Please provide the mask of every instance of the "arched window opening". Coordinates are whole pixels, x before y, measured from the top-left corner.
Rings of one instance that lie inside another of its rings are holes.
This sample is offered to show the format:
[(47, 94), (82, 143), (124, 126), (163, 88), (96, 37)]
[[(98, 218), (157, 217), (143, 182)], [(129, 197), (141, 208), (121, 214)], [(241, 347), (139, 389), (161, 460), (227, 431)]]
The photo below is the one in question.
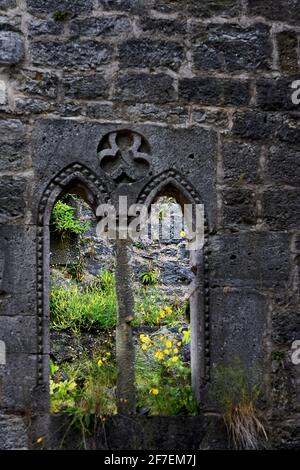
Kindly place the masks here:
[(66, 413), (79, 423), (83, 431), (87, 429), (97, 420), (116, 413), (116, 383), (117, 373), (116, 366), (115, 333), (117, 314), (117, 301), (115, 283), (114, 245), (107, 240), (99, 238), (96, 233), (97, 221), (91, 207), (96, 208), (93, 197), (86, 192), (83, 186), (77, 184), (64, 190), (54, 204), (52, 209), (49, 226), (50, 232), (50, 402), (51, 413)]
[(187, 239), (188, 228), (184, 215), (184, 204), (189, 203), (184, 196), (176, 187), (169, 185), (158, 191), (149, 206), (149, 223), (137, 242), (133, 244), (131, 257), (135, 278), (135, 319), (133, 323), (136, 363), (135, 371), (136, 379), (137, 407), (138, 413), (150, 415), (194, 415), (198, 413), (198, 403), (192, 386), (191, 367), (191, 318), (190, 297), (195, 276), (191, 268)]

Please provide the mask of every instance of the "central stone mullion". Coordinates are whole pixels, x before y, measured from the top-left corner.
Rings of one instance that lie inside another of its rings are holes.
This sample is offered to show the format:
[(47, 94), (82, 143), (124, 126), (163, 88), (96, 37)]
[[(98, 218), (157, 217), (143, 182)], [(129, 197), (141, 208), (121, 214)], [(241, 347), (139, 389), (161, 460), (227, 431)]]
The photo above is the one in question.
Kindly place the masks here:
[(117, 236), (116, 245), (116, 281), (118, 304), (118, 318), (116, 332), (116, 344), (117, 366), (118, 371), (117, 380), (117, 399), (118, 413), (127, 415), (135, 413), (136, 409), (135, 384), (135, 374), (134, 370), (135, 364), (135, 356), (131, 322), (134, 317), (134, 301), (132, 289), (132, 275), (129, 260), (129, 241), (126, 239), (120, 239)]

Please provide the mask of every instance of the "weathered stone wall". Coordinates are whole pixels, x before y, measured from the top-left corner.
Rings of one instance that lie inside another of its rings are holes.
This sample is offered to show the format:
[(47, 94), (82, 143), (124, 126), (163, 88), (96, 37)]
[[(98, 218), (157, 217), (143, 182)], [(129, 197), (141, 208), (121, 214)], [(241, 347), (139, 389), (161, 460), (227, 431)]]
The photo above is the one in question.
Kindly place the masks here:
[[(19, 417), (14, 421), (12, 414), (34, 415), (33, 423), (47, 410), (47, 392), (36, 387), (37, 356), (42, 346), (36, 342), (41, 324), (35, 321), (43, 300), (38, 296), (40, 258), (36, 258), (36, 208), (42, 192), (52, 176), (74, 160), (87, 161), (104, 123), (109, 131), (118, 128), (143, 129), (152, 143), (155, 172), (174, 167), (196, 186), (205, 202), (209, 222), (211, 354), (212, 367), (238, 353), (250, 369), (262, 362), (266, 389), (265, 409), (269, 417), (273, 447), (299, 447), (300, 393), (300, 368), (291, 362), (292, 342), (300, 338), (299, 293), (300, 228), (299, 152), (300, 134), (299, 107), (291, 102), (292, 81), (299, 78), (300, 3), (292, 0), (52, 0), (0, 0), (0, 296), (0, 339), (6, 342), (7, 364), (0, 369), (0, 405), (3, 412), (10, 413), (5, 429), (12, 429), (13, 446), (24, 448), (23, 439), (15, 439), (24, 429)], [(48, 351), (44, 348), (38, 363), (39, 375), (42, 361)], [(167, 139), (175, 142), (171, 154)]]

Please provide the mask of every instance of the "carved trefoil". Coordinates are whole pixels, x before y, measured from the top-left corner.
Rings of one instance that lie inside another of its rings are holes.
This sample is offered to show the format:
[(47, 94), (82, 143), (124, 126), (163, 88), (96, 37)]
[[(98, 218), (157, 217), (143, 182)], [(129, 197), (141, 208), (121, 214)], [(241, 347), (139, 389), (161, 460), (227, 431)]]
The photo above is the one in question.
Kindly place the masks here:
[(98, 153), (101, 169), (119, 184), (124, 183), (129, 183), (137, 181), (145, 177), (149, 172), (151, 167), (150, 146), (144, 137), (140, 134), (134, 131), (128, 130), (119, 130), (106, 134), (101, 140), (98, 147)]

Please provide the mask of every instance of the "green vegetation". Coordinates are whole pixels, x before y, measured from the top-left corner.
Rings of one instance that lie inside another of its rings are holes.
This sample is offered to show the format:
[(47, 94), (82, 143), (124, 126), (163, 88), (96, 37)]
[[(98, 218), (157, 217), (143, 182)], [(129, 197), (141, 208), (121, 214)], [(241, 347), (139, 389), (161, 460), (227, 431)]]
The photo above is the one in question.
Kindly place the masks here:
[(137, 405), (141, 408), (149, 408), (149, 415), (194, 415), (198, 413), (197, 404), (192, 395), (190, 364), (183, 361), (181, 354), (182, 341), (167, 335), (152, 335), (152, 336), (141, 334), (139, 344), (137, 345), (136, 360)]
[(159, 273), (150, 270), (146, 272), (142, 272), (140, 275), (140, 282), (146, 286), (154, 286), (158, 284), (159, 274)]
[(67, 273), (71, 276), (71, 278), (79, 282), (83, 280), (84, 276), (84, 265), (82, 259), (77, 260), (79, 261), (75, 261), (67, 263), (66, 268)]
[(135, 300), (135, 318), (133, 322), (134, 326), (146, 325), (150, 326), (167, 325), (177, 326), (182, 319), (184, 318), (183, 307), (176, 302), (174, 306), (170, 306), (168, 301), (162, 292), (158, 289), (151, 287), (138, 290)]
[(115, 363), (110, 352), (100, 354), (94, 353), (93, 358), (87, 358), (79, 362), (70, 364), (65, 363), (60, 367), (51, 362), (50, 367), (50, 404), (52, 413), (64, 413), (71, 417), (70, 427), (73, 426), (81, 432), (84, 442), (86, 436), (91, 434), (98, 420), (103, 422), (107, 416), (115, 415), (117, 411), (116, 402), (116, 375), (117, 375)]
[(52, 211), (51, 216), (51, 222), (56, 230), (62, 238), (68, 237), (72, 235), (82, 235), (88, 230), (90, 226), (90, 222), (83, 222), (75, 216), (76, 209), (67, 203), (62, 200), (58, 200), (55, 204)]
[(258, 412), (257, 403), (260, 393), (260, 386), (258, 382), (251, 382), (247, 380), (246, 371), (240, 360), (237, 357), (232, 363), (226, 366), (220, 366), (215, 370), (214, 379), (214, 389), (213, 394), (221, 409), (229, 434), (232, 438), (235, 447), (239, 449), (258, 449), (267, 439), (267, 434)]
[(53, 14), (53, 18), (55, 21), (59, 21), (63, 22), (67, 20), (69, 18), (70, 14), (68, 11), (55, 11)]
[(68, 329), (75, 333), (79, 333), (81, 329), (90, 329), (94, 327), (101, 329), (110, 329), (115, 327), (117, 314), (117, 304), (114, 275), (113, 273), (105, 271), (99, 274), (98, 281), (90, 285), (81, 287), (77, 284), (72, 284), (69, 286), (53, 286), (50, 293), (50, 319), (52, 328), (58, 330), (63, 330)]

